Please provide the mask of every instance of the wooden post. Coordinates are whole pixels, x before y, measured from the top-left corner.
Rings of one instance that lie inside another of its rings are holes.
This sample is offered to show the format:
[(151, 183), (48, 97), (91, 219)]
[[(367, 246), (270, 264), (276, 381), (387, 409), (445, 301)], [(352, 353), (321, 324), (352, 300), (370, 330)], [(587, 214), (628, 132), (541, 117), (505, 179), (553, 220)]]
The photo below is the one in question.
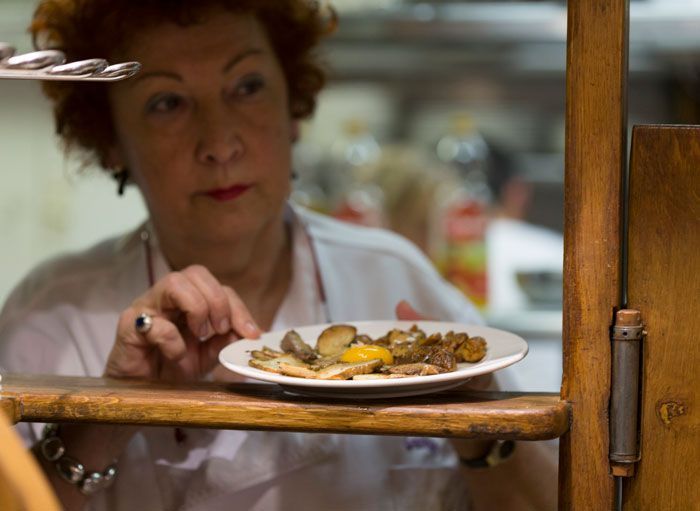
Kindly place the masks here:
[(570, 431), (560, 439), (560, 510), (611, 510), (614, 500), (614, 484), (608, 460), (609, 428), (607, 417), (609, 403), (611, 362), (609, 329), (616, 309), (621, 304), (623, 187), (626, 157), (627, 135), (626, 105), (629, 5), (627, 0), (575, 0), (568, 3), (565, 210), (563, 351), (564, 357), (562, 397), (572, 404), (573, 419)]

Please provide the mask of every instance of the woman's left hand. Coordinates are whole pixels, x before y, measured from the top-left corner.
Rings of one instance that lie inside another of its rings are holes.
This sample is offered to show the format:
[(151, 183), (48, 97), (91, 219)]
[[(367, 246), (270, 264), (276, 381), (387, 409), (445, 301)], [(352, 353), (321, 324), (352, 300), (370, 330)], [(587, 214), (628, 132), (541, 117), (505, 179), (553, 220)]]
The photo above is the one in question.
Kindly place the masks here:
[(418, 312), (406, 301), (402, 300), (396, 305), (395, 310), (396, 316), (398, 320), (415, 321), (428, 320), (432, 320), (432, 319)]

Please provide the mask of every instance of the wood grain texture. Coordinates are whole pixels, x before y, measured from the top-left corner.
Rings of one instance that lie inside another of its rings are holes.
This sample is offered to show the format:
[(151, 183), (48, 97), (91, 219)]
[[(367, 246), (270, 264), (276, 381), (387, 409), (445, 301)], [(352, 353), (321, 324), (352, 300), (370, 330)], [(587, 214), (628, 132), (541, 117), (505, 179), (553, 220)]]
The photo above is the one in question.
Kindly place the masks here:
[(621, 243), (622, 199), (626, 153), (627, 56), (628, 52), (628, 0), (577, 0), (568, 4), (565, 206), (565, 233), (563, 331), (563, 369), (562, 398), (571, 403), (573, 419), (570, 431), (560, 442), (560, 508), (573, 510), (610, 509), (614, 499), (613, 482), (608, 461), (608, 443), (609, 433), (607, 417), (610, 386), (610, 329), (615, 309), (620, 307), (622, 247)]
[(641, 310), (647, 336), (643, 342), (641, 437), (641, 458), (636, 477), (626, 482), (624, 509), (689, 509), (700, 502), (700, 398), (700, 345), (698, 336), (700, 331), (700, 127), (648, 126), (635, 128), (633, 136), (629, 220), (628, 294), (630, 307)]
[(90, 422), (188, 426), (227, 429), (253, 429), (398, 435), (537, 440), (557, 438), (569, 428), (569, 407), (556, 394), (537, 394), (449, 391), (433, 395), (387, 400), (345, 401), (296, 397), (286, 394), (276, 385), (204, 383), (178, 386), (152, 382), (47, 376), (5, 375), (0, 395), (15, 398), (21, 404), (21, 421), (46, 422)]

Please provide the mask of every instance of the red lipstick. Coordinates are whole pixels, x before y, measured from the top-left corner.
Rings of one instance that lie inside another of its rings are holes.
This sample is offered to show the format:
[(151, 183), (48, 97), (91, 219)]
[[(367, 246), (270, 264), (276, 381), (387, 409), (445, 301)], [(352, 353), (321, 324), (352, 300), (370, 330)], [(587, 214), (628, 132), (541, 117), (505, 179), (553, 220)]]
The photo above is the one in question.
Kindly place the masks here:
[(209, 190), (210, 191), (205, 192), (206, 195), (217, 201), (222, 202), (233, 200), (244, 194), (247, 190), (251, 188), (251, 185), (238, 184), (233, 186), (225, 188)]

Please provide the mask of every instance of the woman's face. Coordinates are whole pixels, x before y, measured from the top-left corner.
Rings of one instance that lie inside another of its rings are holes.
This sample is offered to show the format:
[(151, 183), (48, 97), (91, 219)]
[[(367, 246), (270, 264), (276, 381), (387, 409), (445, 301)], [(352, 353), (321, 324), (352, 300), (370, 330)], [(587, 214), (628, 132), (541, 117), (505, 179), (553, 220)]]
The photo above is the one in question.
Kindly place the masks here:
[(143, 64), (142, 70), (135, 78), (112, 86), (109, 93), (117, 139), (109, 158), (114, 166), (125, 166), (142, 192), (159, 235), (174, 236), (181, 242), (224, 242), (255, 233), (280, 217), (290, 188), (290, 153), (295, 123), (290, 118), (285, 77), (263, 28), (253, 16), (235, 14), (222, 10), (212, 10), (201, 24), (181, 28), (169, 22), (141, 32), (126, 48), (125, 55)]

